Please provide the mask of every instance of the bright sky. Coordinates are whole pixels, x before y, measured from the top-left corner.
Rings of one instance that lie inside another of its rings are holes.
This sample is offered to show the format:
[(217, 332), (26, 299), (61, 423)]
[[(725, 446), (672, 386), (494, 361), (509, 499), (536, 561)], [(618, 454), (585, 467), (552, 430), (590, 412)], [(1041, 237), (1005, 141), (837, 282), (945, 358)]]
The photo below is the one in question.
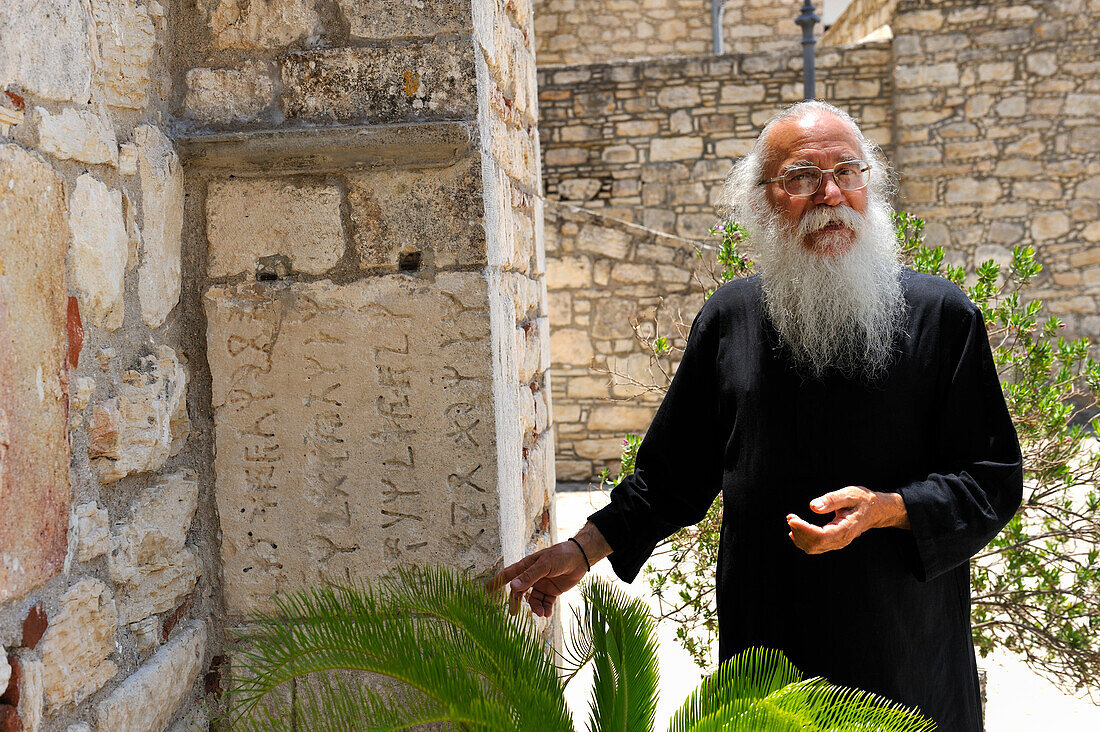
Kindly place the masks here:
[(821, 2), (815, 2), (815, 6), (818, 10), (818, 14), (822, 19), (824, 25), (827, 26), (831, 25), (847, 7), (853, 0), (824, 0)]

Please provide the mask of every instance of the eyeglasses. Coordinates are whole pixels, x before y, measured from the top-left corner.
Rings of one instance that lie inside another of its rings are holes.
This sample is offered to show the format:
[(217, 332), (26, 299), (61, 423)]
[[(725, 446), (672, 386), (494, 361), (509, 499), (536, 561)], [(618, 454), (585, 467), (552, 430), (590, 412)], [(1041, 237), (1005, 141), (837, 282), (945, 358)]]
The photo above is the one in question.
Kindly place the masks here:
[(838, 162), (830, 172), (814, 166), (799, 166), (788, 170), (782, 175), (763, 181), (758, 185), (764, 185), (774, 182), (781, 182), (786, 193), (793, 197), (805, 197), (813, 195), (818, 191), (825, 175), (831, 173), (838, 188), (845, 191), (859, 190), (867, 186), (871, 166), (860, 160)]

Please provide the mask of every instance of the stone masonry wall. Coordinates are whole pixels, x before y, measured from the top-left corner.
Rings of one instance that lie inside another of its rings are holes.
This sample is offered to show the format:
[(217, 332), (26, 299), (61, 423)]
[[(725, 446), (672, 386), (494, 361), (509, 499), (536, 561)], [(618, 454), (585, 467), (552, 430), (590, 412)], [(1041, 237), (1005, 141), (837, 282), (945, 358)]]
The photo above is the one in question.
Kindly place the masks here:
[[(588, 480), (605, 467), (616, 468), (623, 435), (644, 432), (653, 413), (653, 399), (619, 403), (606, 401), (634, 397), (638, 390), (623, 382), (610, 386), (607, 371), (622, 371), (644, 382), (649, 358), (631, 335), (631, 319), (643, 321), (661, 297), (669, 305), (662, 332), (675, 336), (671, 326), (677, 312), (688, 324), (701, 302), (707, 262), (695, 258), (692, 242), (706, 242), (708, 228), (717, 222), (712, 204), (734, 159), (746, 153), (765, 121), (782, 106), (801, 99), (801, 58), (790, 53), (685, 58), (643, 62), (539, 68), (539, 97), (547, 198), (568, 204), (547, 209), (547, 254), (559, 479)], [(818, 88), (824, 97), (849, 109), (870, 136), (891, 154), (892, 134), (890, 47), (886, 43), (826, 51), (818, 57)], [(576, 205), (600, 215), (575, 212)]]
[(984, 2), (899, 2), (894, 23), (894, 104), (897, 127), (897, 165), (902, 172), (901, 205), (927, 218), (927, 240), (947, 247), (952, 262), (973, 264), (991, 258), (1002, 263), (1009, 261), (1013, 245), (1034, 245), (1045, 268), (1032, 293), (1066, 321), (1068, 336), (1100, 337), (1100, 222), (1100, 157), (1096, 154), (1100, 131), (1094, 116), (1100, 101), (1100, 38), (1093, 30), (1100, 19), (1100, 2), (1073, 0), (1005, 4)]
[[(585, 3), (574, 0), (537, 0), (535, 7), (536, 36), (538, 40), (537, 56), (539, 65), (610, 63), (635, 59), (704, 54), (713, 52), (713, 32), (711, 3), (707, 0), (610, 0), (598, 3)], [(723, 20), (725, 53), (747, 53), (800, 48), (801, 30), (793, 21), (800, 11), (797, 3), (769, 1), (726, 0)]]
[(208, 621), (215, 611), (219, 585), (211, 499), (203, 465), (210, 445), (192, 430), (189, 417), (200, 410), (191, 380), (201, 353), (183, 345), (187, 325), (181, 307), (181, 229), (184, 194), (182, 170), (167, 118), (171, 84), (166, 7), (154, 0), (16, 0), (0, 4), (0, 517), (0, 730), (149, 730), (205, 728), (202, 713), (191, 709), (211, 657), (215, 634)]
[(853, 0), (835, 22), (822, 36), (821, 42), (826, 45), (842, 45), (858, 43), (870, 34), (892, 23), (898, 0)]
[(226, 612), (234, 621), (271, 604), (272, 595), (330, 578), (370, 577), (398, 564), (434, 562), (483, 572), (549, 543), (553, 526), (553, 450), (541, 203), (531, 5), (518, 0), (401, 5), (385, 2), (278, 0), (267, 3), (200, 4), (177, 48), (182, 89), (175, 97), (187, 180), (186, 247), (193, 270), (185, 300), (204, 326), (211, 412)]

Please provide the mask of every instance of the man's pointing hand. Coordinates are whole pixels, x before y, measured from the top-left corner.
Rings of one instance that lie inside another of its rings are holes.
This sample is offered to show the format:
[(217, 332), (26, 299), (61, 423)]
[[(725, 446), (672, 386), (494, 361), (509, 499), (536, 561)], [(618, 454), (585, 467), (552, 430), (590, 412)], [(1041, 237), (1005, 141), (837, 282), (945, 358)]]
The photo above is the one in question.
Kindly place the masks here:
[(610, 549), (602, 535), (590, 522), (582, 528), (573, 541), (562, 542), (528, 556), (502, 570), (490, 583), (490, 588), (495, 590), (507, 584), (509, 595), (509, 610), (512, 615), (516, 614), (525, 595), (533, 613), (540, 617), (550, 617), (554, 603), (560, 595), (578, 584), (589, 569), (589, 561), (594, 563), (610, 554)]

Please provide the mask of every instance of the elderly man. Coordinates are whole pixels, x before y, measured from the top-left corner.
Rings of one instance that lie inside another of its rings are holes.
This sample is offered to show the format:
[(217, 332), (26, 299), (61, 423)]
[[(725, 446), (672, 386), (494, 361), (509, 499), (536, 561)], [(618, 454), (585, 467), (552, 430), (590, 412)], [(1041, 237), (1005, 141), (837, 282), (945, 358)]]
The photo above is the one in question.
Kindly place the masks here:
[(590, 564), (608, 556), (619, 578), (631, 582), (661, 539), (702, 518), (719, 490), (725, 497), (716, 592), (722, 660), (749, 646), (781, 648), (803, 672), (869, 690), (918, 707), (948, 732), (983, 729), (971, 632), (968, 559), (1000, 530), (1019, 506), (1022, 488), (1021, 453), (999, 384), (980, 311), (953, 284), (900, 266), (888, 202), (890, 175), (882, 158), (845, 112), (821, 102), (805, 102), (785, 110), (765, 127), (750, 154), (733, 166), (722, 202), (751, 231), (760, 275), (724, 284), (704, 305), (693, 324), (681, 364), (638, 452), (636, 471), (612, 492), (610, 505), (592, 515), (578, 535), (504, 569), (497, 580), (510, 583), (513, 612), (525, 593), (535, 615), (548, 616), (557, 597), (580, 580)]

